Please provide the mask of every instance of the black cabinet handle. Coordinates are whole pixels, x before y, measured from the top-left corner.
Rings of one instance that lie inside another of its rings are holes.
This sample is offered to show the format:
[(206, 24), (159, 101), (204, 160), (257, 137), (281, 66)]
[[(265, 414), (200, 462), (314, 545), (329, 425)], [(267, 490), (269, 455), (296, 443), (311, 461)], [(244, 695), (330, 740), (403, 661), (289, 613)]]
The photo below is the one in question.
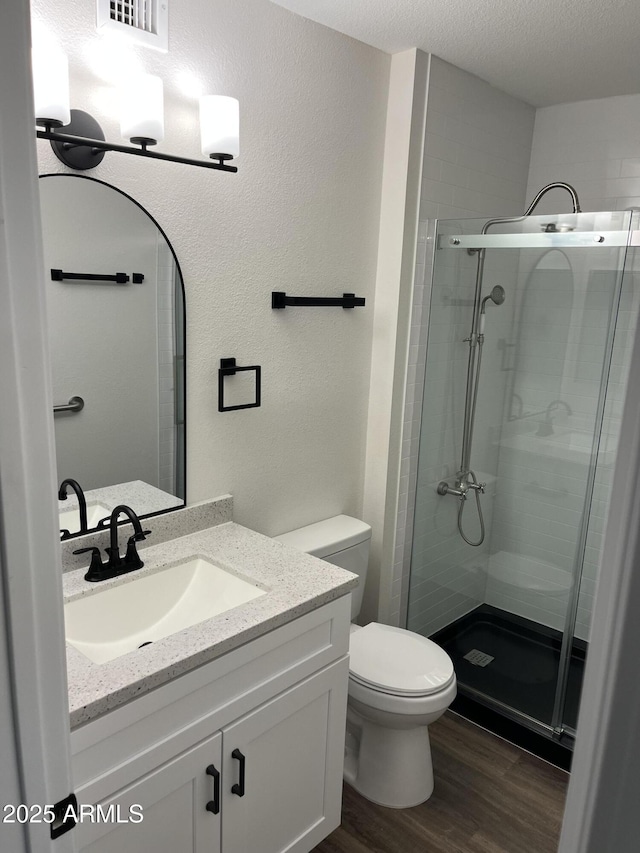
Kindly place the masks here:
[(210, 764), (206, 769), (206, 774), (213, 777), (213, 800), (206, 803), (206, 809), (216, 815), (220, 812), (220, 774), (213, 764)]
[(232, 758), (239, 761), (239, 782), (234, 784), (231, 789), (231, 793), (238, 795), (239, 797), (243, 797), (245, 793), (245, 757), (239, 749), (235, 748), (232, 752)]

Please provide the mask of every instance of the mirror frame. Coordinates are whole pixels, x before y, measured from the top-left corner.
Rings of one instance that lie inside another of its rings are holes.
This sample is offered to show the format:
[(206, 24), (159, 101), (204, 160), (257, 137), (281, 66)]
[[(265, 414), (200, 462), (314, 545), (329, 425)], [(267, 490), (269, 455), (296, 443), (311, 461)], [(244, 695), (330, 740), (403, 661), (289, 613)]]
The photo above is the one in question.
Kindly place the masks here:
[[(186, 374), (187, 354), (186, 315), (186, 298), (184, 278), (180, 264), (173, 246), (166, 233), (155, 218), (140, 202), (123, 190), (105, 181), (86, 175), (80, 175), (67, 172), (56, 172), (38, 174), (38, 180), (45, 178), (74, 178), (93, 182), (104, 186), (120, 194), (138, 207), (154, 224), (164, 239), (170, 250), (180, 278), (182, 307), (182, 328), (183, 354), (181, 374), (183, 393), (183, 431), (184, 467), (184, 490), (183, 505), (179, 507), (170, 507), (166, 509), (139, 515), (140, 520), (178, 511), (187, 507), (187, 485), (188, 481), (187, 450), (187, 378)], [(86, 534), (78, 532), (72, 534), (63, 541), (67, 541)], [(108, 529), (108, 524), (103, 526), (90, 528), (88, 532), (92, 532), (102, 529)], [(44, 230), (42, 221), (40, 230)]]

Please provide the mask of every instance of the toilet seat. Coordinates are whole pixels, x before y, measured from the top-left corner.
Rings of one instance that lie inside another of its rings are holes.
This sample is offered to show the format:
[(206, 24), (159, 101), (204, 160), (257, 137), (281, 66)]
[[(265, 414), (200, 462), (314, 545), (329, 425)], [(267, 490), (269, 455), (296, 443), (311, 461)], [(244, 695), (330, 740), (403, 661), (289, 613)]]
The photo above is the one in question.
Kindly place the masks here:
[(430, 696), (446, 690), (455, 680), (453, 664), (447, 653), (432, 641), (408, 630), (373, 622), (363, 628), (352, 632), (350, 636), (350, 679), (352, 683), (368, 690), (397, 697), (418, 698)]
[(349, 680), (350, 684), (358, 685), (360, 689), (369, 692), (382, 694), (400, 699), (420, 699), (435, 696), (444, 690), (454, 681), (454, 675), (451, 679), (444, 687), (436, 691), (432, 691), (423, 693), (404, 693), (391, 689), (387, 689), (371, 683), (359, 678), (351, 673), (349, 673)]
[(457, 684), (455, 674), (451, 683), (445, 688), (429, 695), (403, 695), (388, 693), (363, 684), (350, 676), (348, 683), (348, 693), (350, 705), (363, 713), (363, 708), (372, 709), (401, 717), (405, 723), (411, 725), (414, 719), (425, 715), (444, 711), (453, 701), (457, 692)]

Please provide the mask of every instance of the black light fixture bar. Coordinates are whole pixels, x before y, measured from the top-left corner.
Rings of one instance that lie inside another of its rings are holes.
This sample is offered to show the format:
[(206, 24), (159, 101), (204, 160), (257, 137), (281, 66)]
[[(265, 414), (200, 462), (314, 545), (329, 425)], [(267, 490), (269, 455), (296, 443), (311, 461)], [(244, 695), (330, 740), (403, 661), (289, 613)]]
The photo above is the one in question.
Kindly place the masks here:
[(144, 145), (139, 148), (111, 143), (106, 141), (68, 134), (62, 133), (48, 127), (43, 129), (37, 128), (37, 137), (62, 144), (70, 148), (81, 146), (99, 151), (112, 151), (159, 160), (174, 162), (233, 173), (237, 173), (238, 169), (236, 166), (226, 165), (224, 159), (226, 155), (219, 155), (217, 160), (213, 159), (210, 161), (198, 160), (171, 155), (151, 150)]
[(361, 307), (365, 305), (365, 298), (357, 297), (352, 293), (344, 293), (342, 297), (301, 297), (289, 296), (284, 292), (272, 292), (272, 309), (283, 309), (287, 307), (314, 307), (318, 306), (323, 307), (341, 307), (345, 309), (350, 309), (356, 307)]

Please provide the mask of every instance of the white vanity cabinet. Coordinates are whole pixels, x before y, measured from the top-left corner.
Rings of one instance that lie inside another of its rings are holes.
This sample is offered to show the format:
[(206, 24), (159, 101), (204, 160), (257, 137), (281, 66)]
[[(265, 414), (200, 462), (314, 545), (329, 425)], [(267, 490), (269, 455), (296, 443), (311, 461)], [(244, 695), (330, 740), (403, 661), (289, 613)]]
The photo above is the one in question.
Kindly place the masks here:
[[(118, 805), (120, 821), (131, 820), (131, 806), (141, 806), (142, 822), (116, 823), (117, 811), (112, 809), (110, 822), (82, 822), (74, 830), (78, 852), (90, 853), (308, 853), (340, 823), (348, 671), (349, 599), (347, 595), (236, 649), (71, 732), (75, 789), (79, 803), (101, 805), (103, 813)], [(133, 809), (133, 820), (139, 820), (140, 809)]]
[[(269, 853), (309, 851), (340, 823), (348, 667), (348, 661), (342, 660), (276, 698), (223, 731), (223, 740), (222, 851), (226, 853), (246, 853), (250, 851)], [(239, 785), (242, 764), (244, 764), (244, 787)]]
[[(211, 798), (213, 778), (205, 774), (207, 766), (220, 767), (222, 740), (222, 734), (218, 733), (202, 743), (186, 751), (99, 802), (109, 819), (105, 822), (84, 821), (75, 828), (77, 849), (83, 853), (149, 853), (153, 851), (179, 851), (183, 853), (220, 853), (220, 815), (214, 816), (206, 807)], [(144, 819), (139, 823), (130, 822), (131, 806), (136, 806), (134, 820), (141, 813)], [(84, 797), (79, 796), (79, 802), (88, 803)], [(116, 808), (109, 814), (110, 807)]]

